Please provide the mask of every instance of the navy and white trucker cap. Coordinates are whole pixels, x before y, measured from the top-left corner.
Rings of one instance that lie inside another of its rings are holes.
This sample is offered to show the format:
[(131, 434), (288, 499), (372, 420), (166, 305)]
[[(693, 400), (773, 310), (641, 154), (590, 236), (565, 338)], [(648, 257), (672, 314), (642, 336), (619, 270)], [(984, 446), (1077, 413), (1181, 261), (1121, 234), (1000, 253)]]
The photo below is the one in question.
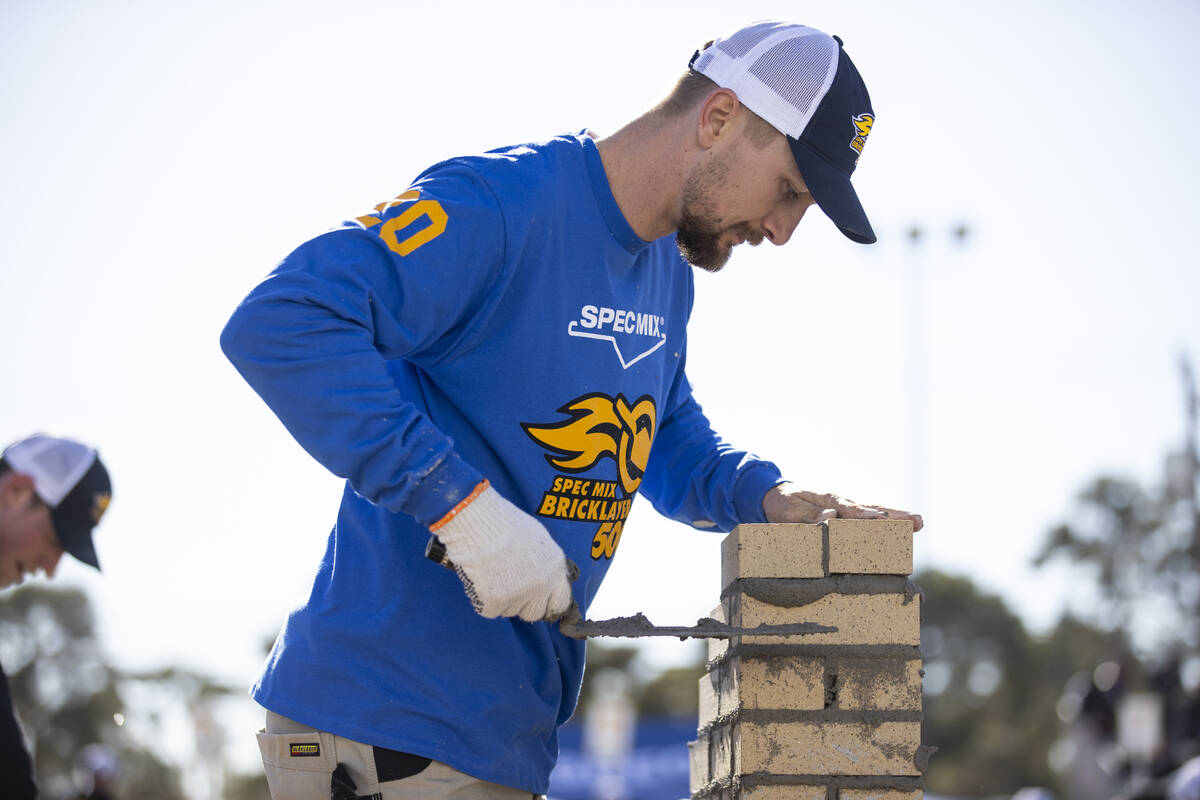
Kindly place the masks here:
[(64, 550), (83, 562), (100, 569), (91, 532), (108, 507), (113, 493), (108, 473), (95, 449), (77, 441), (40, 434), (36, 434), (8, 446), (2, 453), (3, 460), (16, 472), (29, 476), (33, 480), (35, 493), (50, 509), (55, 531)]
[(694, 55), (689, 66), (724, 88), (734, 91), (742, 103), (786, 136), (802, 176), (819, 207), (849, 239), (861, 243), (875, 243), (876, 237), (850, 180), (874, 121), (870, 99), (861, 77), (843, 48), (841, 40), (813, 28), (797, 24), (768, 20), (753, 23), (724, 38), (717, 38), (710, 46)]

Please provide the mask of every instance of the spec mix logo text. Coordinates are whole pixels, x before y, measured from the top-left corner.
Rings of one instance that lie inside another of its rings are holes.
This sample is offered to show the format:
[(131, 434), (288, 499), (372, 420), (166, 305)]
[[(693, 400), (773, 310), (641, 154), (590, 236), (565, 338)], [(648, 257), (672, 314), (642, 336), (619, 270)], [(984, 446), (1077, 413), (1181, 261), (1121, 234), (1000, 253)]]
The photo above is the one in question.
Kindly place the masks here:
[(594, 305), (583, 305), (580, 310), (579, 318), (569, 323), (567, 333), (572, 336), (610, 342), (623, 368), (627, 369), (664, 345), (666, 341), (666, 319), (660, 315), (633, 310)]

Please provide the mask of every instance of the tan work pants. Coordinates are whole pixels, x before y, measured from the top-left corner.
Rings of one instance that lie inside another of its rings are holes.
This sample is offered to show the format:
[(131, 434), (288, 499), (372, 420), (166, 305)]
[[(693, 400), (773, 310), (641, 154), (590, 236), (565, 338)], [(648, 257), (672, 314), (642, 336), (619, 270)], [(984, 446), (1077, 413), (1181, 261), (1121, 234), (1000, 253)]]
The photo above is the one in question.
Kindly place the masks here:
[[(391, 756), (377, 758), (377, 751), (371, 746), (328, 733), (318, 731), (267, 710), (265, 727), (257, 735), (272, 800), (326, 800), (356, 797), (366, 800), (538, 800), (538, 795), (474, 778), (443, 763), (386, 751)], [(392, 778), (396, 773), (410, 773), (401, 778)]]

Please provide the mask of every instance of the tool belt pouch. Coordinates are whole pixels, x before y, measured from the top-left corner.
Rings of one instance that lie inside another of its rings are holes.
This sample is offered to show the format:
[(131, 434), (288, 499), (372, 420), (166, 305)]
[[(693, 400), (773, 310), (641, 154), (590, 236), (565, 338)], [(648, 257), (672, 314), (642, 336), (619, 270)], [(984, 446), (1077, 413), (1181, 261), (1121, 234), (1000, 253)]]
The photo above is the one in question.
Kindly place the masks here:
[(314, 732), (271, 734), (259, 730), (257, 737), (271, 796), (277, 800), (328, 800), (331, 792), (331, 777), (338, 765), (334, 736), (328, 733)]

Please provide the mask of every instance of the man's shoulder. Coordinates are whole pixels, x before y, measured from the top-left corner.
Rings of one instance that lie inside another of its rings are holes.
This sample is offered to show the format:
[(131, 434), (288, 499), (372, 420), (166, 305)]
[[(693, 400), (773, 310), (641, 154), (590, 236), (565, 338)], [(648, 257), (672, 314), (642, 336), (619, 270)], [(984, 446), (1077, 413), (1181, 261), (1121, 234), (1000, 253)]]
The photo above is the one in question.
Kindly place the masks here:
[(581, 162), (584, 156), (584, 149), (592, 138), (586, 130), (575, 134), (562, 134), (546, 139), (505, 146), (489, 150), (474, 157), (486, 168), (502, 168), (506, 166), (526, 166), (534, 169), (539, 165), (551, 165), (557, 162)]
[(472, 174), (498, 191), (508, 188), (527, 189), (530, 185), (561, 175), (569, 175), (585, 170), (585, 148), (591, 140), (586, 131), (578, 134), (564, 134), (547, 139), (505, 146), (470, 155), (454, 157), (432, 165), (417, 178), (417, 182), (458, 174)]

